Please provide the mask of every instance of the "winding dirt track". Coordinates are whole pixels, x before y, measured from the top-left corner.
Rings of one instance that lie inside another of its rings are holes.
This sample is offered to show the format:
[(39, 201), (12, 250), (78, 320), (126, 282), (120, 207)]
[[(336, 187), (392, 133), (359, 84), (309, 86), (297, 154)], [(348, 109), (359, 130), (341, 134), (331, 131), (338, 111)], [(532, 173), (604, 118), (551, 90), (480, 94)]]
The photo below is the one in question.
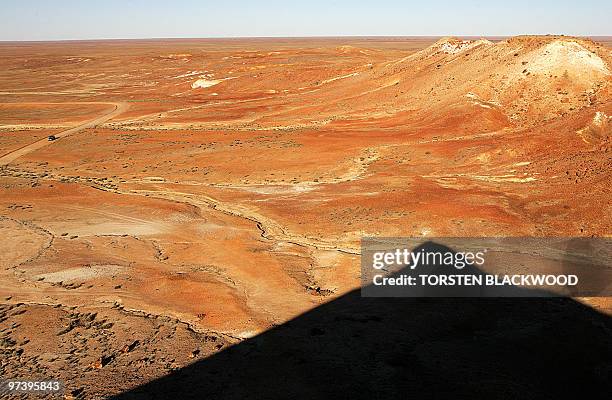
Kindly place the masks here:
[[(129, 103), (119, 102), (116, 103), (104, 102), (98, 103), (57, 103), (60, 104), (104, 104), (113, 105), (115, 108), (111, 111), (94, 119), (59, 133), (55, 134), (56, 139), (63, 138), (85, 129), (94, 127), (107, 121), (126, 111), (129, 107)], [(54, 141), (49, 141), (46, 137), (37, 141), (5, 154), (0, 157), (0, 165), (7, 165), (18, 158), (51, 144)]]

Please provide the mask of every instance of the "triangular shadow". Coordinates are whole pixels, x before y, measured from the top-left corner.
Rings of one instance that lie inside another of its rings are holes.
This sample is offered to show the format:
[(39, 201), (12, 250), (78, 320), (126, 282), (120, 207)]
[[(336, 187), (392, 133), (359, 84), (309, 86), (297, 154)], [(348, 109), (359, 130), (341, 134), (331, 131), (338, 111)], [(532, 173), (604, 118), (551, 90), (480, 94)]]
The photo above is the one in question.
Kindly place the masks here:
[(538, 292), (534, 298), (363, 298), (357, 289), (270, 330), (177, 371), (114, 397), (120, 399), (404, 399), (487, 398), (491, 399), (560, 398), (604, 398), (609, 396), (612, 368), (612, 323), (610, 317), (569, 298), (542, 298)]

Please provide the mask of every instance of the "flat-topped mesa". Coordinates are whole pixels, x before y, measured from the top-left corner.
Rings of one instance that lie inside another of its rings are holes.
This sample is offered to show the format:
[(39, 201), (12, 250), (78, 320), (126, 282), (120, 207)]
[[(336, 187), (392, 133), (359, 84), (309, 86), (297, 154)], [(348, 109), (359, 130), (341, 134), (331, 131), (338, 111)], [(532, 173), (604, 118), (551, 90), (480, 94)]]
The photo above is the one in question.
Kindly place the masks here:
[[(507, 114), (517, 123), (526, 124), (534, 124), (577, 112), (583, 108), (591, 106), (596, 93), (611, 79), (610, 70), (610, 56), (608, 51), (589, 40), (563, 36), (522, 36), (508, 39), (495, 44), (478, 54), (478, 58), (487, 63), (487, 74), (491, 74), (491, 80), (482, 75), (477, 93), (504, 106)], [(487, 90), (488, 85), (492, 90)]]
[(580, 37), (561, 35), (516, 35), (499, 42), (498, 44), (506, 44), (514, 46), (519, 45), (528, 48), (533, 48), (545, 45), (556, 41), (573, 42), (579, 43), (586, 47), (592, 49), (599, 48), (603, 47), (590, 39)]
[(454, 37), (446, 37), (442, 38), (427, 48), (416, 54), (413, 60), (428, 58), (434, 56), (445, 58), (467, 53), (468, 50), (477, 50), (480, 56), (485, 59), (490, 56), (494, 59), (499, 59), (509, 55), (519, 57), (523, 65), (530, 64), (530, 69), (532, 73), (542, 72), (554, 75), (563, 74), (567, 68), (569, 74), (579, 75), (594, 74), (598, 79), (603, 75), (610, 75), (611, 68), (609, 63), (610, 57), (610, 52), (590, 40), (565, 36), (516, 36), (495, 44), (486, 39), (470, 40), (465, 40)]
[(578, 77), (585, 77), (590, 74), (592, 78), (610, 75), (610, 69), (604, 59), (598, 55), (596, 49), (587, 42), (574, 39), (556, 39), (547, 43), (543, 43), (538, 46), (528, 55), (530, 68), (533, 73), (569, 73)]
[(610, 51), (606, 49), (589, 39), (564, 36), (517, 36), (500, 42), (495, 46), (515, 52), (529, 62), (532, 72), (548, 72), (555, 73), (562, 69), (574, 70), (578, 75), (590, 74), (603, 75), (610, 75)]
[[(444, 37), (425, 49), (389, 64), (381, 78), (384, 82), (400, 81), (400, 89), (405, 81), (406, 107), (423, 108), (435, 102), (436, 106), (458, 104), (466, 99), (481, 108), (481, 112), (502, 114), (510, 123), (523, 126), (539, 124), (576, 113), (601, 101), (598, 92), (612, 82), (612, 56), (609, 50), (590, 40), (563, 36), (519, 36), (494, 43), (485, 39), (467, 40), (454, 37)], [(410, 104), (412, 98), (429, 99), (431, 103), (421, 102), (417, 106)]]

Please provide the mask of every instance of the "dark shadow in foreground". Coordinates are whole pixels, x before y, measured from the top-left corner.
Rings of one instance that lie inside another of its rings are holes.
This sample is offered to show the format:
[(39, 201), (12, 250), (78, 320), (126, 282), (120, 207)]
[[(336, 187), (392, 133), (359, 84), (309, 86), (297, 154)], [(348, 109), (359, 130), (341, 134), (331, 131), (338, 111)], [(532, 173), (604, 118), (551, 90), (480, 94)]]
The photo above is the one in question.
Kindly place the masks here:
[(569, 398), (609, 398), (612, 369), (612, 319), (572, 299), (556, 298), (362, 298), (358, 289), (244, 342), (154, 381), (114, 397), (118, 399), (369, 399), (405, 399), (488, 398), (492, 399)]

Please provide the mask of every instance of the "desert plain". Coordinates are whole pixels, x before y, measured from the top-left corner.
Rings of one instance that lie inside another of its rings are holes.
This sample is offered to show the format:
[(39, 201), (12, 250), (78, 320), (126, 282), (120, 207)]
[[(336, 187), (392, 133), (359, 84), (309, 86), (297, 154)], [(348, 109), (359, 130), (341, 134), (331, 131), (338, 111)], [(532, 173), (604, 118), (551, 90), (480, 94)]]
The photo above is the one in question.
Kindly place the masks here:
[[(70, 397), (118, 393), (246, 340), (360, 287), (360, 239), (364, 236), (462, 237), (497, 236), (611, 236), (612, 39), (603, 37), (521, 36), (508, 38), (371, 38), (134, 40), (0, 43), (0, 333), (3, 376), (57, 376), (68, 382)], [(602, 313), (611, 313), (612, 305), (606, 297), (579, 300)]]

